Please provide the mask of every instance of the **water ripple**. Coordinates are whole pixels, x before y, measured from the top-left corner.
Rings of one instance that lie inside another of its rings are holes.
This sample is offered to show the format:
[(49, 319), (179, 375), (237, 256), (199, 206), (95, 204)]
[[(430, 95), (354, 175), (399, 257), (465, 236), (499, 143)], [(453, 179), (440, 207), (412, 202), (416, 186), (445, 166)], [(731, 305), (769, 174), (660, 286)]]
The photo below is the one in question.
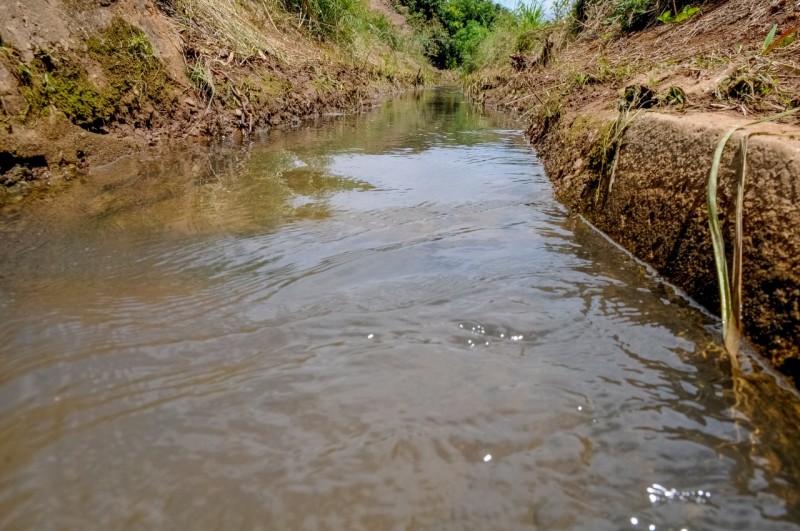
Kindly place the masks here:
[(265, 133), (269, 142), (238, 149), (222, 145), (121, 161), (42, 209), (3, 222), (0, 249), (0, 516), (1, 528), (64, 528), (323, 529), (796, 529), (800, 526), (798, 402), (792, 390), (754, 360), (748, 374), (732, 378), (718, 343), (718, 324), (554, 200), (546, 175), (515, 124), (467, 106), (456, 91), (445, 90), (407, 95), (369, 114), (323, 121), (303, 130)]

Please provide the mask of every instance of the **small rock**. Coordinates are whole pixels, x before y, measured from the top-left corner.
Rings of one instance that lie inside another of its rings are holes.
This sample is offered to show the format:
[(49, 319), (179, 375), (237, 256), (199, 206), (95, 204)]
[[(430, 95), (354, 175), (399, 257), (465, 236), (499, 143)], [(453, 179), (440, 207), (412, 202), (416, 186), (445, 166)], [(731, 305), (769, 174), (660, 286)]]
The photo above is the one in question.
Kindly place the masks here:
[(0, 176), (0, 185), (3, 185), (7, 187), (20, 182), (32, 179), (33, 175), (30, 169), (19, 165), (15, 165), (9, 170), (1, 175)]

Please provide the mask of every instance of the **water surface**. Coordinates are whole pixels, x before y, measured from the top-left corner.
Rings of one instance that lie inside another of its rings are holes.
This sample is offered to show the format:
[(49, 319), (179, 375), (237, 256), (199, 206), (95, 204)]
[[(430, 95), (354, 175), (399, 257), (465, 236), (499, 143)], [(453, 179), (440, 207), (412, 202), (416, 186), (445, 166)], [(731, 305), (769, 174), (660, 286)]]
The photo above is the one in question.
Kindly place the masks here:
[(299, 131), (273, 131), (250, 147), (190, 148), (119, 161), (63, 192), (3, 219), (0, 270), (0, 529), (759, 529), (800, 529), (800, 460), (796, 396), (754, 361), (749, 377), (732, 379), (719, 345), (717, 323), (554, 201), (548, 179), (516, 123), (472, 109), (455, 90), (441, 89), (399, 98), (366, 115), (325, 120)]

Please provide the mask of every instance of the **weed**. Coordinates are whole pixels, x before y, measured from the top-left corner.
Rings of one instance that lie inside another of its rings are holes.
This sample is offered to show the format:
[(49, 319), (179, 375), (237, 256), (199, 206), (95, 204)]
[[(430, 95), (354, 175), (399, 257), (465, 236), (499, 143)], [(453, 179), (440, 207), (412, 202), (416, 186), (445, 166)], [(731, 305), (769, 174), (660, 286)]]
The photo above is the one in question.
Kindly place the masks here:
[(348, 43), (352, 41), (357, 29), (357, 23), (367, 14), (356, 0), (283, 0), (284, 7), (291, 12), (296, 12), (307, 19), (313, 31), (321, 37), (328, 37), (340, 42)]
[(39, 50), (34, 55), (34, 59), (29, 63), (23, 63), (18, 53), (14, 50), (4, 56), (7, 64), (10, 63), (19, 85), (19, 90), (27, 105), (18, 118), (24, 121), (37, 117), (49, 107), (53, 106), (62, 111), (73, 123), (91, 129), (102, 123), (110, 114), (109, 102), (89, 81), (85, 70), (76, 63), (66, 58), (58, 61), (58, 67), (49, 53)]
[(651, 0), (618, 0), (615, 4), (610, 16), (604, 21), (607, 25), (618, 23), (623, 31), (629, 32), (644, 28), (649, 21), (651, 9)]
[[(613, 66), (602, 57), (597, 63), (597, 68), (594, 72), (578, 71), (574, 71), (568, 74), (567, 78), (569, 85), (581, 87), (591, 84), (600, 84), (608, 82), (621, 80), (629, 78), (634, 69), (631, 65), (619, 67)], [(652, 76), (648, 83), (647, 91), (650, 87), (654, 88), (656, 83)]]
[(288, 59), (275, 41), (270, 39), (265, 30), (271, 19), (267, 3), (253, 0), (239, 2), (235, 0), (161, 0), (175, 12), (186, 27), (191, 29), (196, 35), (200, 35), (213, 42), (218, 42), (243, 56), (250, 56), (265, 52), (288, 61)]
[(773, 49), (779, 46), (785, 46), (790, 44), (796, 40), (798, 30), (800, 30), (800, 23), (782, 32), (776, 39), (774, 36), (777, 26), (773, 26), (764, 43), (762, 54), (765, 55), (769, 54)]
[(590, 168), (599, 175), (598, 187), (595, 192), (595, 201), (599, 201), (603, 188), (602, 183), (603, 179), (607, 179), (606, 198), (610, 195), (614, 183), (619, 154), (626, 131), (642, 111), (631, 113), (629, 108), (621, 109), (616, 119), (611, 123), (600, 130), (600, 135), (589, 153), (587, 160)]
[(766, 53), (766, 52), (774, 42), (777, 29), (777, 24), (774, 24), (771, 28), (762, 46), (762, 53)]
[(392, 25), (385, 16), (381, 14), (368, 19), (367, 23), (372, 32), (376, 35), (391, 48), (396, 51), (400, 46), (400, 39)]
[(108, 86), (103, 95), (114, 109), (126, 106), (138, 107), (144, 98), (158, 104), (166, 100), (170, 82), (161, 63), (155, 56), (151, 45), (145, 33), (119, 17), (115, 17), (107, 29), (87, 39), (88, 55), (103, 66), (108, 82)]
[(527, 53), (534, 49), (540, 42), (540, 38), (537, 31), (524, 31), (516, 35), (515, 42), (514, 51), (518, 53)]
[(19, 81), (22, 86), (31, 87), (32, 81), (33, 73), (29, 65), (23, 64), (19, 64), (17, 68), (17, 76)]
[(536, 108), (536, 116), (527, 132), (527, 133), (533, 144), (546, 135), (548, 131), (560, 121), (562, 114), (562, 110), (561, 106), (563, 99), (563, 94), (560, 94), (555, 91), (543, 94), (543, 100)]
[(579, 87), (582, 87), (594, 81), (594, 78), (589, 74), (585, 72), (573, 72), (570, 76), (571, 83)]
[(279, 77), (275, 77), (267, 72), (262, 72), (260, 76), (254, 81), (254, 85), (264, 93), (271, 96), (278, 96), (287, 93), (291, 90), (291, 84), (286, 80)]
[(729, 140), (739, 127), (735, 127), (729, 130), (722, 138), (718, 144), (713, 157), (707, 185), (707, 205), (710, 231), (720, 294), (721, 315), (726, 348), (732, 361), (737, 362), (736, 353), (738, 349), (738, 341), (733, 341), (735, 333), (739, 328), (739, 324), (736, 320), (733, 309), (734, 305), (731, 299), (731, 289), (727, 259), (725, 253), (724, 239), (720, 227), (717, 205), (718, 174), (723, 151)]
[(678, 105), (682, 106), (686, 104), (687, 98), (686, 94), (680, 87), (672, 85), (667, 90), (659, 99), (660, 104), (666, 106)]
[(713, 56), (694, 56), (692, 59), (692, 64), (701, 69), (709, 69), (709, 70), (725, 66), (731, 63), (731, 58), (723, 56), (711, 55)]
[(480, 68), (509, 62), (509, 57), (513, 56), (527, 65), (530, 58), (523, 55), (538, 49), (542, 50), (540, 61), (545, 53), (545, 48), (553, 45), (547, 38), (552, 32), (551, 28), (544, 19), (542, 4), (535, 2), (536, 6), (526, 8), (499, 16), (492, 26), (490, 32), (475, 51), (471, 58), (473, 64)]
[(597, 61), (597, 70), (595, 76), (599, 82), (603, 82), (615, 80), (620, 80), (628, 78), (634, 70), (634, 66), (631, 64), (627, 64), (623, 66), (616, 66), (611, 64), (604, 57)]
[(767, 96), (777, 90), (777, 83), (767, 69), (757, 68), (755, 69), (741, 69), (724, 79), (719, 85), (716, 90), (716, 96), (720, 99), (724, 100), (729, 99), (741, 101), (745, 103), (752, 104), (760, 98)]
[(534, 28), (542, 26), (545, 20), (545, 10), (543, 2), (540, 0), (538, 1), (526, 2), (519, 0), (518, 1), (514, 11), (517, 17), (518, 23), (525, 28)]
[(683, 7), (682, 11), (676, 12), (673, 16), (672, 11), (668, 10), (657, 17), (658, 21), (664, 24), (673, 23), (678, 23), (687, 20), (700, 12), (700, 8), (688, 5)]
[(208, 64), (199, 61), (192, 64), (187, 64), (187, 75), (190, 81), (198, 92), (203, 95), (210, 105), (217, 95), (217, 89), (214, 82), (211, 70)]
[(137, 32), (133, 31), (128, 44), (128, 52), (144, 61), (153, 56), (153, 50), (148, 38), (143, 32)]

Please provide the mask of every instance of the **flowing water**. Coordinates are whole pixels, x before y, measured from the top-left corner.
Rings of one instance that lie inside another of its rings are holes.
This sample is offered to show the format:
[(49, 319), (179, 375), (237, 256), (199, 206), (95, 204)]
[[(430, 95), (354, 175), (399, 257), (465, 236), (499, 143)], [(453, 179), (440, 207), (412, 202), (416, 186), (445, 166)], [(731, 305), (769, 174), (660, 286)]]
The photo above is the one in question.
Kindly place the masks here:
[(441, 89), (398, 98), (365, 115), (324, 120), (296, 131), (274, 131), (250, 147), (191, 148), (121, 160), (3, 220), (0, 281), (0, 529), (587, 529), (800, 529), (800, 457), (797, 397), (754, 361), (746, 377), (733, 378), (719, 346), (719, 324), (557, 203), (542, 168), (515, 122), (472, 109), (455, 90)]

